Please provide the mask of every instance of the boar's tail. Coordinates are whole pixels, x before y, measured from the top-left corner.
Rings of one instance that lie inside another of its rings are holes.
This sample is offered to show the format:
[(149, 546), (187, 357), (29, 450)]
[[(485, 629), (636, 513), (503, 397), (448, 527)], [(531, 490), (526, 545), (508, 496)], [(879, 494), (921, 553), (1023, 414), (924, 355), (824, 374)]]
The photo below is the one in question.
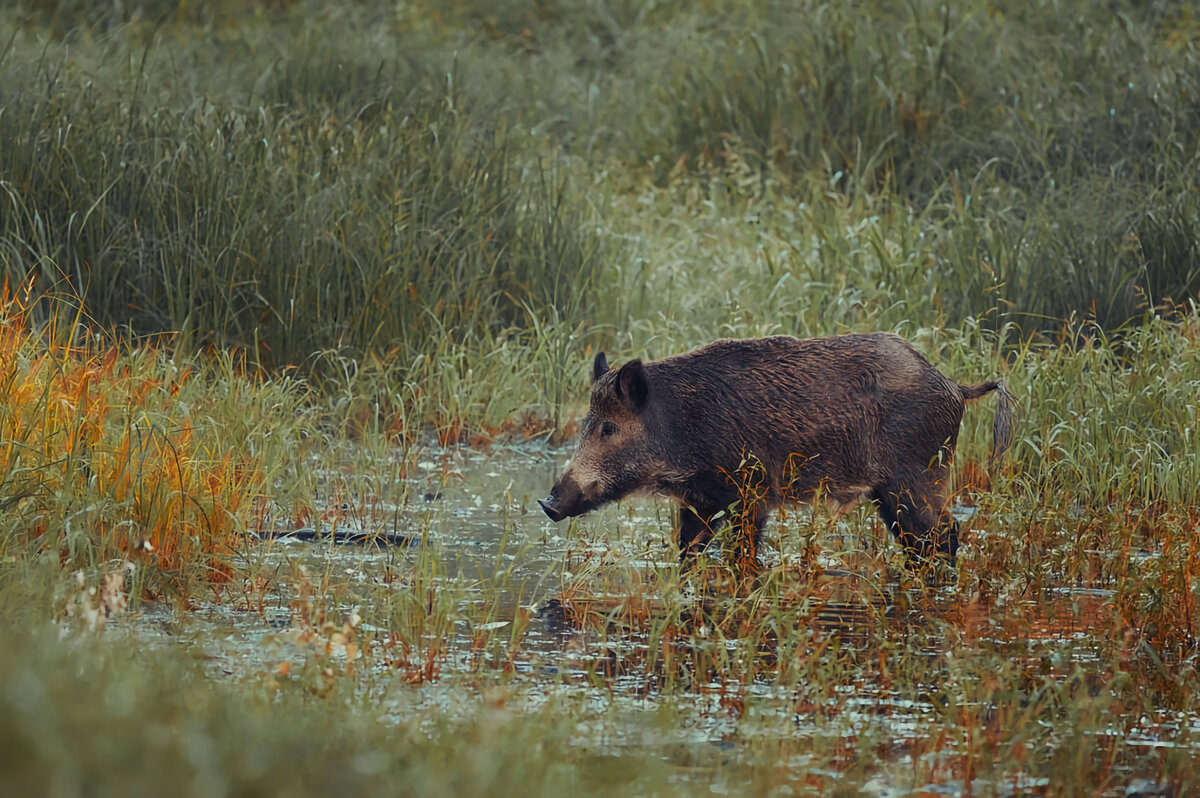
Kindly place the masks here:
[(994, 390), (998, 393), (999, 403), (993, 424), (993, 444), (989, 462), (994, 465), (1011, 444), (1013, 438), (1016, 400), (1003, 381), (988, 381), (973, 386), (958, 385), (964, 400), (977, 399)]

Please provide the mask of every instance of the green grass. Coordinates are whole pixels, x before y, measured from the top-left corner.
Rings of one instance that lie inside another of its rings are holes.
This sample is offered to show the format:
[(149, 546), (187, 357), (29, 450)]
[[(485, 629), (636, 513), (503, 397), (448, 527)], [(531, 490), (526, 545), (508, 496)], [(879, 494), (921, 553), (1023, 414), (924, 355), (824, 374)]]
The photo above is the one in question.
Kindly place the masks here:
[[(5, 58), (6, 101), (0, 120), (7, 146), (0, 167), (4, 176), (3, 273), (16, 283), (32, 279), (37, 292), (69, 284), (98, 320), (144, 332), (174, 331), (185, 348), (206, 344), (243, 349), (267, 367), (308, 366), (320, 352), (383, 353), (409, 362), (443, 336), (476, 353), (476, 338), (525, 325), (528, 310), (577, 309), (594, 297), (593, 277), (608, 254), (567, 176), (517, 123), (509, 100), (486, 98), (475, 63), (465, 70), (451, 51), (362, 61), (366, 53), (396, 50), (366, 32), (367, 19), (351, 14), (317, 26), (295, 15), (300, 40), (265, 22), (190, 38), (186, 22), (154, 34), (135, 22), (117, 28), (77, 57), (69, 45), (39, 40), (37, 28), (9, 26), (11, 47)], [(344, 22), (355, 35), (331, 38)], [(214, 78), (208, 87), (196, 84), (201, 74)]]
[(562, 795), (564, 791), (593, 795), (652, 788), (663, 794), (679, 794), (663, 777), (664, 766), (633, 751), (618, 758), (600, 748), (581, 750), (568, 743), (581, 713), (568, 703), (555, 701), (529, 715), (504, 708), (505, 686), (495, 688), (488, 699), (474, 698), (455, 716), (399, 710), (383, 723), (362, 723), (363, 717), (380, 715), (379, 697), (357, 697), (344, 686), (327, 696), (313, 695), (321, 674), (266, 678), (242, 685), (217, 685), (192, 661), (158, 651), (132, 653), (115, 644), (84, 640), (71, 647), (39, 635), (14, 637), (0, 661), (0, 677), (8, 688), (0, 703), (0, 743), (3, 747), (4, 773), (0, 781), (8, 791), (36, 794), (83, 791), (94, 795), (213, 794), (326, 794), (348, 790), (367, 795), (437, 796), (451, 794), (492, 795)]
[[(923, 321), (980, 317), (1042, 329), (1075, 312), (1115, 328), (1167, 299), (1179, 302), (1199, 289), (1194, 21), (1183, 11), (1024, 8), (879, 2), (867, 7), (734, 3), (641, 5), (610, 3), (355, 6), (335, 11), (304, 3), (266, 4), (245, 10), (171, 3), (130, 3), (121, 19), (90, 3), (62, 3), (38, 14), (5, 13), (3, 160), (5, 213), (0, 224), (0, 269), (14, 281), (32, 274), (40, 291), (68, 282), (100, 321), (182, 333), (184, 347), (208, 342), (247, 349), (268, 366), (311, 366), (319, 352), (412, 359), (444, 337), (476, 358), (488, 348), (478, 337), (524, 330), (528, 315), (615, 329), (661, 310), (658, 296), (624, 305), (617, 298), (630, 273), (652, 280), (673, 265), (659, 240), (628, 235), (631, 195), (670, 185), (668, 212), (695, 189), (727, 217), (775, 216), (777, 235), (806, 272), (819, 259), (830, 277), (882, 295), (865, 298), (867, 311), (927, 294), (932, 308), (909, 307)], [(842, 235), (857, 228), (882, 236), (888, 250), (859, 252)], [(707, 292), (703, 278), (678, 290)], [(689, 274), (707, 274), (700, 257)]]

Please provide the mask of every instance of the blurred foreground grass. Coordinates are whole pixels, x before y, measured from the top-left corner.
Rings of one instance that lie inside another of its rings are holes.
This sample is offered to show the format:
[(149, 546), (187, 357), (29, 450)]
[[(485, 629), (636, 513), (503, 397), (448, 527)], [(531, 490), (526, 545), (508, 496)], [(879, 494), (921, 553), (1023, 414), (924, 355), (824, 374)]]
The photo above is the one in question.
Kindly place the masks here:
[(312, 795), (342, 794), (428, 796), (457, 795), (604, 795), (619, 791), (677, 794), (663, 777), (664, 766), (633, 750), (619, 756), (571, 744), (582, 715), (552, 702), (536, 712), (518, 713), (502, 706), (507, 687), (469, 700), (470, 708), (450, 718), (428, 711), (378, 720), (377, 697), (357, 698), (347, 689), (327, 699), (314, 696), (309, 678), (240, 684), (215, 683), (196, 662), (201, 656), (89, 638), (64, 642), (41, 632), (9, 634), (0, 661), (0, 785), (7, 794), (124, 796), (165, 794), (196, 796), (267, 794)]

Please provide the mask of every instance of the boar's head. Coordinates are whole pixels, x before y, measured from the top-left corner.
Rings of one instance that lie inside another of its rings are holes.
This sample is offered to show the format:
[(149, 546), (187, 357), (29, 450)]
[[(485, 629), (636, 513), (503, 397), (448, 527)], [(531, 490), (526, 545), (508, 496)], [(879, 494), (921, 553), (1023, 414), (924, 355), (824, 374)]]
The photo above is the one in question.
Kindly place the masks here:
[(593, 366), (590, 409), (582, 424), (580, 443), (565, 472), (552, 489), (550, 496), (538, 502), (553, 522), (580, 515), (607, 503), (618, 500), (651, 483), (650, 474), (653, 458), (650, 439), (645, 422), (645, 412), (650, 395), (650, 387), (642, 362), (634, 360), (615, 370), (610, 370), (603, 351), (596, 356)]

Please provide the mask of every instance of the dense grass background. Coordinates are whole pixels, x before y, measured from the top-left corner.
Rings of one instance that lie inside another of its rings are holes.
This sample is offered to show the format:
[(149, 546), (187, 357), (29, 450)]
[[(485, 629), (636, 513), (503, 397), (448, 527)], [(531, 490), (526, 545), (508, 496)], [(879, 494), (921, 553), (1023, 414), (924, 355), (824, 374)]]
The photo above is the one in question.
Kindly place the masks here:
[[(12, 281), (33, 277), (40, 291), (71, 284), (98, 320), (145, 332), (180, 331), (185, 340), (251, 348), (269, 365), (309, 364), (317, 351), (392, 352), (396, 360), (415, 359), (442, 338), (481, 350), (480, 336), (515, 335), (534, 318), (604, 326), (659, 312), (660, 296), (646, 296), (624, 308), (617, 298), (669, 265), (663, 236), (627, 234), (631, 200), (655, 186), (703, 187), (729, 217), (787, 214), (770, 232), (788, 244), (818, 235), (834, 237), (797, 250), (787, 269), (799, 276), (833, 270), (852, 287), (879, 290), (868, 308), (914, 291), (929, 301), (909, 313), (921, 324), (982, 316), (1051, 330), (1073, 312), (1116, 328), (1163, 300), (1181, 301), (1200, 290), (1198, 163), (1200, 72), (1195, 20), (1184, 6), (1129, 4), (731, 3), (576, 2), (548, 3), (351, 4), (334, 9), (306, 2), (227, 4), (66, 2), (4, 11), (0, 269)], [(838, 247), (841, 230), (881, 221), (896, 235), (890, 246), (847, 260)], [(710, 293), (710, 265), (693, 254), (681, 290)], [(770, 303), (764, 283), (740, 304)], [(710, 327), (730, 321), (725, 312), (697, 320)], [(681, 198), (670, 193), (659, 212), (670, 215)]]

